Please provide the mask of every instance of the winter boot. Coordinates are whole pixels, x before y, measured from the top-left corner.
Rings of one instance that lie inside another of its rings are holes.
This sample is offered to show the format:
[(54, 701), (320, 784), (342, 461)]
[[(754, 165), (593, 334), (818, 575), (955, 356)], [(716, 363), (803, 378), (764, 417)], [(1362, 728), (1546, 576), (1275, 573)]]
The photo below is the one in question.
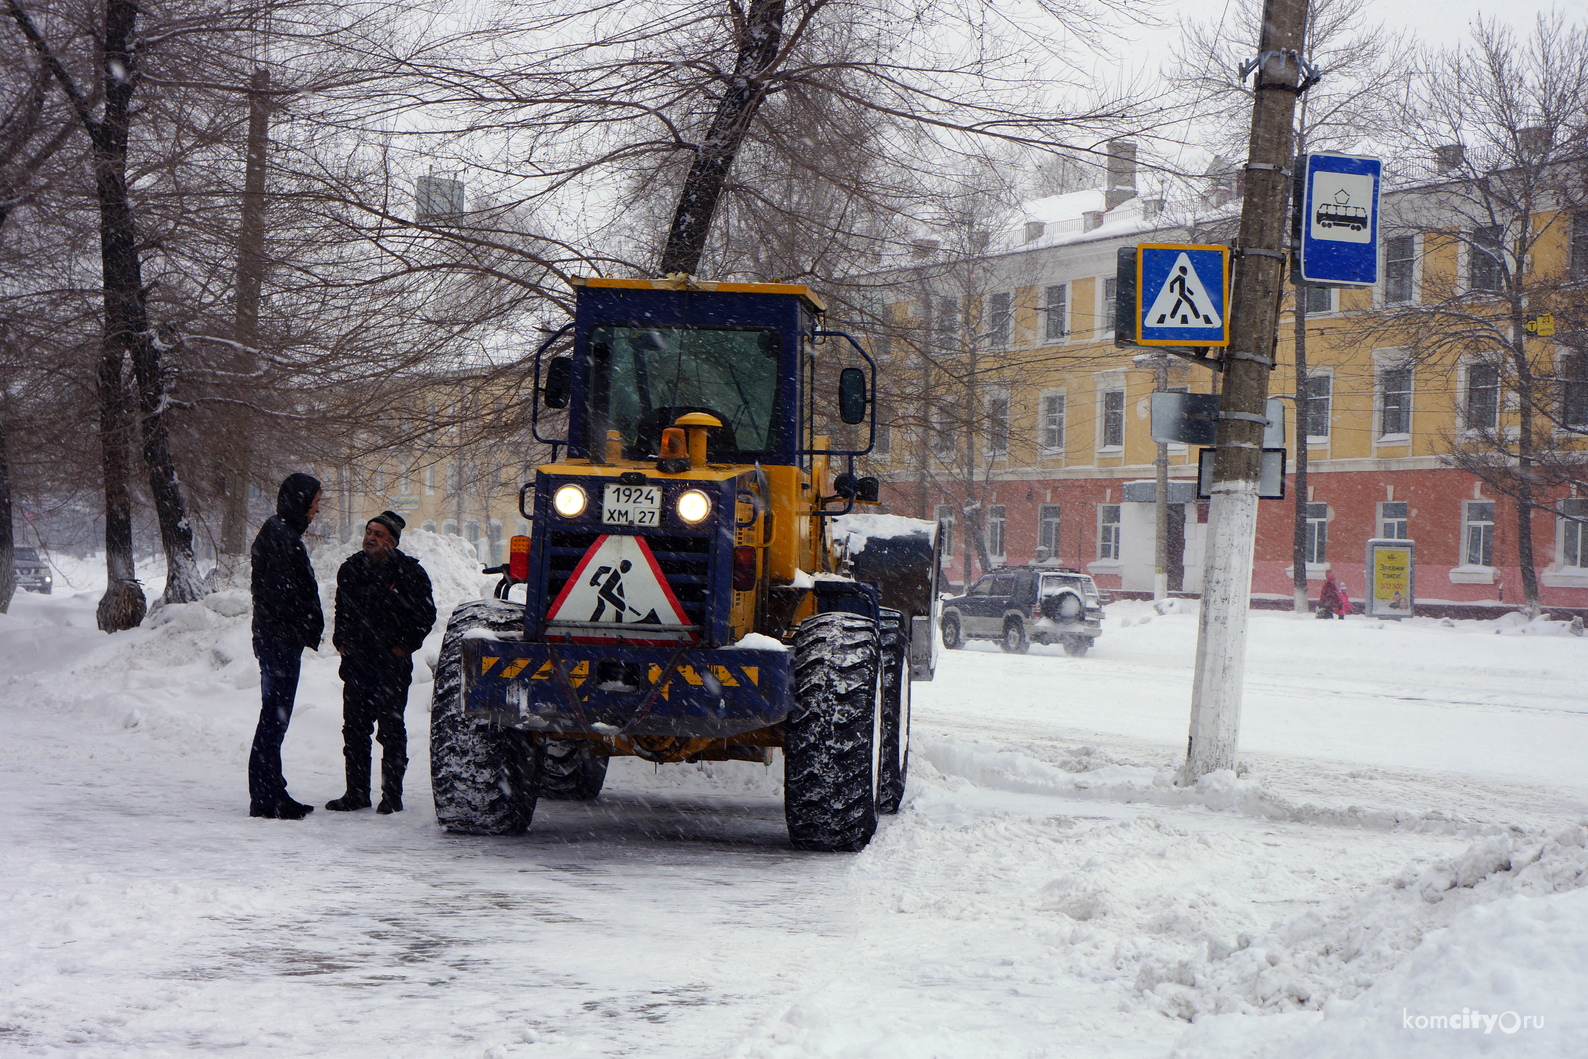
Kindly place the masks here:
[(360, 810), (369, 808), (372, 804), (368, 793), (355, 791), (351, 788), (341, 797), (327, 802), (325, 807), (332, 811), (343, 812)]
[(378, 814), (386, 815), (403, 810), (401, 795), (389, 792), (383, 794), (376, 810)]
[(313, 806), (295, 801), (289, 797), (285, 797), (275, 808), (275, 818), (285, 820), (301, 820), (313, 811)]
[(393, 747), (386, 747), (382, 757), (381, 799), (376, 811), (383, 815), (403, 811), (402, 797), (403, 782), (407, 761), (405, 754)]

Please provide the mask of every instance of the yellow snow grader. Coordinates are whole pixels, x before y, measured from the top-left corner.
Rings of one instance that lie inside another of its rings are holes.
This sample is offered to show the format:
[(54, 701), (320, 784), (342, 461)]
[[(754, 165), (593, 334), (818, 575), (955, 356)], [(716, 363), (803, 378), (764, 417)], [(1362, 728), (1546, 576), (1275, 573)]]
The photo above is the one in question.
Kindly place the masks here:
[[(508, 577), (525, 586), (525, 604), (496, 600), (462, 604), (450, 618), (434, 683), (431, 765), (437, 819), (452, 832), (510, 835), (527, 829), (539, 798), (593, 799), (600, 794), (610, 756), (632, 755), (656, 763), (743, 760), (772, 764), (781, 750), (789, 838), (799, 850), (854, 851), (868, 844), (880, 814), (899, 810), (908, 764), (910, 682), (933, 676), (940, 537), (936, 523), (865, 513), (877, 499), (877, 482), (853, 471), (875, 438), (875, 362), (852, 336), (823, 328), (824, 304), (803, 285), (593, 278), (576, 281), (575, 318), (537, 353), (535, 436), (555, 453), (519, 494), (532, 535), (513, 539)], [(865, 444), (839, 450), (818, 430), (832, 420), (856, 427)], [(566, 433), (543, 437), (541, 407), (561, 411)], [(571, 331), (571, 354), (541, 362), (545, 349)]]

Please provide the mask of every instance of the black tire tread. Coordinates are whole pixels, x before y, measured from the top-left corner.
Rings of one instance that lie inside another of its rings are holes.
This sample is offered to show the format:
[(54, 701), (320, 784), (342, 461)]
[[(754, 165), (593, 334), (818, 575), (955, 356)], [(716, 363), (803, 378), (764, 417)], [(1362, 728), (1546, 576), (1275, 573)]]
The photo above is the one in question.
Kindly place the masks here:
[(877, 810), (872, 784), (872, 739), (876, 702), (878, 635), (876, 624), (868, 617), (836, 612), (813, 616), (798, 627), (794, 635), (795, 703), (785, 723), (785, 814), (791, 842), (796, 849), (827, 852), (863, 850), (876, 830)]
[(462, 711), (462, 645), (465, 632), (482, 628), (501, 633), (521, 632), (523, 607), (494, 600), (478, 600), (459, 604), (448, 621), (435, 674), (431, 719), (431, 777), (437, 820), (448, 832), (487, 835), (519, 835), (529, 828), (534, 812), (538, 782), (538, 754), (532, 740), (525, 733), (465, 717)]
[(595, 752), (595, 744), (588, 740), (578, 739), (565, 740), (545, 738), (540, 741), (539, 782), (539, 797), (555, 800), (592, 801), (598, 797), (603, 787), (609, 761), (607, 756)]
[(882, 814), (897, 814), (902, 804), (907, 780), (910, 718), (902, 709), (910, 693), (908, 655), (910, 640), (905, 619), (896, 612), (885, 610), (881, 633), (882, 701), (884, 712), (882, 724), (883, 743), (878, 784), (877, 810)]

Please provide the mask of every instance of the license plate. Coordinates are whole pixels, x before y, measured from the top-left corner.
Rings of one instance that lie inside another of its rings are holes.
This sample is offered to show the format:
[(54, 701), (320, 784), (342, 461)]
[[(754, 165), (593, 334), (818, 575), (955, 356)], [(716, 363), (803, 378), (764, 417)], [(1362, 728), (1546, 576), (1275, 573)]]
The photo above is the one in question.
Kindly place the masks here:
[(659, 515), (661, 503), (661, 489), (656, 486), (605, 485), (602, 524), (643, 527), (659, 525)]

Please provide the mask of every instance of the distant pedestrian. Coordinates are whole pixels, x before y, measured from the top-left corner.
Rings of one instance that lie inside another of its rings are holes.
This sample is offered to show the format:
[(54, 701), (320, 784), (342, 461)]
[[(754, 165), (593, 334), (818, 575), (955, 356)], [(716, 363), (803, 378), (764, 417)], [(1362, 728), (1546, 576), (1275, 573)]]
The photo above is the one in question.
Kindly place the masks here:
[(1342, 619), (1352, 613), (1352, 605), (1346, 588), (1343, 582), (1337, 582), (1338, 606), (1337, 610), (1338, 616)]
[(1324, 586), (1320, 591), (1319, 604), (1316, 616), (1321, 619), (1331, 619), (1337, 616), (1343, 618), (1349, 611), (1349, 606), (1343, 585), (1337, 581), (1333, 572), (1328, 572)]
[(331, 811), (351, 811), (370, 807), (372, 731), (381, 746), (381, 798), (376, 812), (383, 814), (401, 811), (407, 740), (404, 716), (412, 674), (412, 654), (419, 649), (437, 619), (430, 579), (418, 561), (397, 549), (406, 520), (388, 509), (367, 522), (361, 551), (348, 558), (338, 571), (333, 643), (341, 656), (340, 674), (344, 682), (344, 748), (346, 784), (345, 795), (326, 804)]
[(252, 645), (260, 666), (262, 707), (249, 758), (250, 817), (301, 820), (313, 807), (290, 798), (282, 772), (280, 749), (292, 715), (304, 647), (318, 650), (325, 629), (318, 587), (302, 536), (319, 510), (322, 484), (313, 476), (297, 472), (285, 478), (278, 492), (277, 514), (267, 520), (251, 547)]

